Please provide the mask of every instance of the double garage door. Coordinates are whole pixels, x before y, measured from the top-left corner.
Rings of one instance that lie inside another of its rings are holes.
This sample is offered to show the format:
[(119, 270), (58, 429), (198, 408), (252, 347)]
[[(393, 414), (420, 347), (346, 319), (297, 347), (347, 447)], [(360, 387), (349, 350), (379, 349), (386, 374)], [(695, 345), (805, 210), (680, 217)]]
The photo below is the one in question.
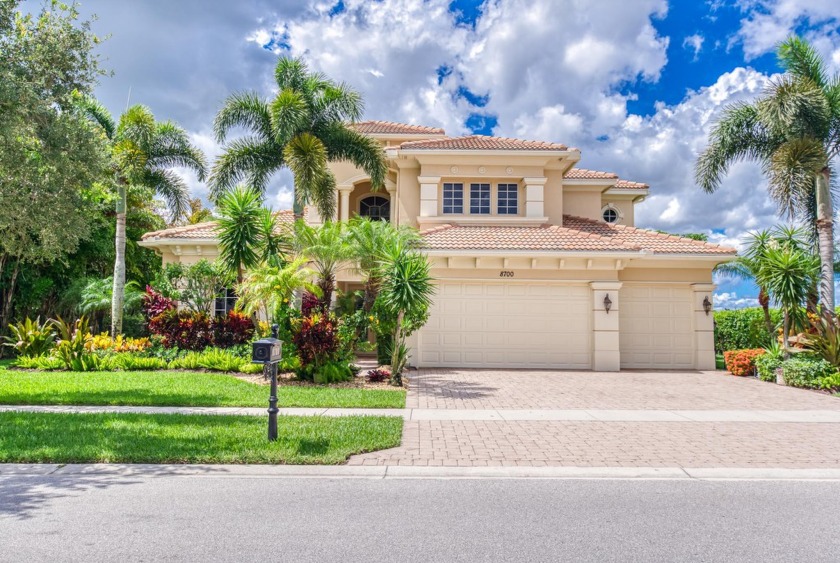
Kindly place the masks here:
[[(590, 369), (592, 356), (592, 294), (588, 285), (529, 282), (468, 282), (440, 281), (428, 322), (416, 335), (416, 363), (422, 367), (567, 369)], [(693, 367), (692, 335), (690, 301), (687, 289), (662, 287), (632, 286), (621, 290), (620, 325), (621, 367), (626, 368), (654, 368), (673, 369)]]

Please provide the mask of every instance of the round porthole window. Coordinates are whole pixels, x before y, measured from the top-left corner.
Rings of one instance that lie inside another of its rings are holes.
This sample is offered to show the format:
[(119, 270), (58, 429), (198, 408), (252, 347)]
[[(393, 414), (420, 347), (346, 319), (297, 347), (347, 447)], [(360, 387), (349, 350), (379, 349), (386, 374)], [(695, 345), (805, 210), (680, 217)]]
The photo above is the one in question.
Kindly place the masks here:
[(605, 206), (602, 211), (602, 217), (605, 222), (611, 224), (617, 223), (621, 218), (621, 214), (619, 210), (611, 205)]

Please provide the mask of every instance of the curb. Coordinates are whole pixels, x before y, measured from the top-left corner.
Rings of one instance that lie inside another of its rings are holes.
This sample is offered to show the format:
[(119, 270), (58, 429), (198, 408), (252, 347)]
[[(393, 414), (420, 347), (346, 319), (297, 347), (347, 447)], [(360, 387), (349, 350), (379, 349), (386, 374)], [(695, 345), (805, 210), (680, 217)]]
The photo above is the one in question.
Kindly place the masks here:
[(96, 477), (115, 478), (186, 477), (237, 478), (311, 478), (414, 479), (559, 479), (656, 480), (745, 481), (840, 481), (840, 468), (808, 469), (766, 468), (693, 468), (671, 467), (434, 467), (412, 466), (346, 466), (264, 465), (177, 465), (125, 464), (0, 464), (0, 478), (23, 477), (75, 478)]

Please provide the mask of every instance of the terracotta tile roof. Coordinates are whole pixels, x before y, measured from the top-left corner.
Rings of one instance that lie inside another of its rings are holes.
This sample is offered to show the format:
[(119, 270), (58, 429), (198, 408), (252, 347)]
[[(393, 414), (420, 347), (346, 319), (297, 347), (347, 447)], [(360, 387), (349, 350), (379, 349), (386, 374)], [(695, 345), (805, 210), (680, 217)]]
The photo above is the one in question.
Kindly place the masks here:
[(633, 190), (643, 190), (650, 189), (648, 185), (644, 183), (635, 182), (619, 179), (613, 187), (612, 189)]
[(564, 215), (563, 220), (564, 227), (588, 234), (596, 234), (608, 238), (614, 242), (641, 249), (656, 254), (709, 254), (732, 255), (736, 254), (736, 249), (686, 238), (628, 226), (610, 224), (600, 221), (572, 216)]
[(570, 216), (564, 216), (563, 227), (557, 225), (534, 227), (512, 226), (464, 226), (448, 224), (426, 230), (421, 233), (428, 250), (502, 250), (622, 252), (635, 253), (643, 251), (655, 254), (686, 254), (731, 255), (735, 253), (734, 249), (667, 234)]
[[(145, 233), (140, 240), (192, 239), (214, 239), (216, 236), (216, 221), (209, 221), (192, 225), (174, 227), (152, 232)], [(275, 213), (277, 219), (279, 224), (292, 224), (294, 221), (294, 215), (292, 210), (283, 210)]]
[(618, 179), (617, 174), (580, 168), (571, 168), (563, 177), (567, 179)]
[(571, 168), (564, 176), (565, 179), (596, 180), (600, 179), (617, 180), (612, 189), (629, 190), (645, 190), (650, 188), (647, 184), (620, 179), (617, 174), (613, 173), (579, 168)]
[(404, 150), (550, 150), (565, 151), (569, 149), (566, 145), (548, 142), (524, 140), (509, 138), (477, 135), (460, 137), (449, 137), (441, 139), (433, 139), (414, 141), (408, 141), (401, 144), (400, 148)]
[(408, 135), (442, 135), (446, 132), (441, 128), (400, 123), (394, 122), (373, 120), (355, 122), (351, 126), (361, 133), (370, 135), (381, 134)]
[(423, 231), (422, 235), (426, 248), (430, 250), (523, 250), (546, 251), (592, 251), (633, 252), (639, 249), (618, 243), (614, 243), (607, 238), (596, 234), (585, 233), (557, 225), (536, 227), (510, 226), (467, 226), (446, 225)]

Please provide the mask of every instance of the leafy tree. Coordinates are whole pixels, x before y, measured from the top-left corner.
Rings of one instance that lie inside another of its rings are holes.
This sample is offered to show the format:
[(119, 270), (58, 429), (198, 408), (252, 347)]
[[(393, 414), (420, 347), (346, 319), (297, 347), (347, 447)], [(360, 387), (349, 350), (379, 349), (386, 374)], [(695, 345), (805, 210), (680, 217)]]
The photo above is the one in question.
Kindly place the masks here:
[(347, 266), (349, 260), (353, 258), (353, 250), (349, 242), (346, 224), (342, 222), (328, 222), (318, 226), (311, 226), (300, 220), (295, 226), (295, 236), (294, 243), (297, 254), (308, 259), (318, 276), (318, 286), (321, 290), (320, 303), (320, 308), (325, 311), (330, 307), (335, 286), (335, 274)]
[(116, 214), (114, 284), (111, 317), (112, 321), (111, 332), (113, 337), (122, 332), (124, 305), (123, 299), (126, 276), (125, 265), (127, 197), (130, 186), (142, 186), (165, 200), (175, 220), (183, 216), (189, 207), (189, 191), (181, 177), (171, 169), (178, 167), (193, 169), (201, 180), (207, 172), (204, 156), (191, 142), (183, 129), (171, 121), (157, 122), (148, 107), (135, 105), (127, 109), (116, 124), (107, 109), (92, 96), (78, 96), (76, 102), (78, 111), (100, 126), (110, 143), (116, 187)]
[(255, 93), (238, 93), (229, 97), (215, 119), (214, 128), (218, 142), (225, 142), (232, 129), (241, 127), (250, 131), (250, 135), (228, 142), (222, 155), (214, 165), (210, 181), (212, 199), (219, 199), (223, 193), (243, 180), (263, 195), (270, 177), (285, 166), (294, 174), (294, 208), (296, 217), (301, 218), (305, 204), (315, 204), (324, 220), (332, 219), (335, 209), (335, 179), (327, 166), (328, 162), (347, 160), (369, 173), (374, 190), (383, 185), (387, 169), (382, 148), (377, 141), (357, 132), (346, 123), (359, 119), (363, 112), (363, 103), (359, 94), (345, 84), (336, 83), (322, 74), (311, 72), (301, 59), (281, 58), (276, 65), (275, 76), (278, 92), (272, 100), (264, 99)]
[(169, 264), (163, 269), (162, 278), (163, 292), (169, 297), (177, 300), (181, 305), (194, 312), (212, 316), (215, 308), (215, 300), (220, 294), (220, 290), (229, 287), (233, 281), (233, 277), (227, 267), (219, 262), (210, 262), (203, 258), (194, 264), (186, 265), (179, 263)]
[(0, 234), (0, 330), (7, 326), (12, 315), (18, 284), (35, 268), (65, 260), (87, 236), (90, 230), (87, 219), (90, 203), (85, 194), (101, 176), (107, 164), (107, 154), (103, 140), (96, 130), (71, 110), (74, 91), (90, 92), (97, 78), (103, 74), (94, 50), (100, 39), (92, 33), (88, 22), (79, 20), (77, 6), (51, 2), (36, 15), (23, 15), (17, 9), (21, 2), (8, 0), (0, 3), (0, 166)]
[(840, 78), (828, 76), (825, 63), (807, 42), (792, 36), (778, 47), (778, 59), (786, 73), (779, 79), (754, 103), (740, 103), (729, 106), (711, 132), (709, 145), (696, 162), (696, 179), (701, 188), (710, 193), (717, 189), (732, 163), (747, 159), (760, 162), (769, 181), (769, 193), (782, 213), (808, 219), (818, 237), (821, 268), (820, 301), (824, 312), (835, 310), (833, 266), (834, 261), (833, 206), (831, 194), (831, 160), (840, 153)]
[(204, 207), (200, 198), (196, 198), (188, 200), (188, 207), (182, 220), (176, 222), (176, 224), (187, 225), (193, 225), (205, 222), (212, 219), (212, 210)]

